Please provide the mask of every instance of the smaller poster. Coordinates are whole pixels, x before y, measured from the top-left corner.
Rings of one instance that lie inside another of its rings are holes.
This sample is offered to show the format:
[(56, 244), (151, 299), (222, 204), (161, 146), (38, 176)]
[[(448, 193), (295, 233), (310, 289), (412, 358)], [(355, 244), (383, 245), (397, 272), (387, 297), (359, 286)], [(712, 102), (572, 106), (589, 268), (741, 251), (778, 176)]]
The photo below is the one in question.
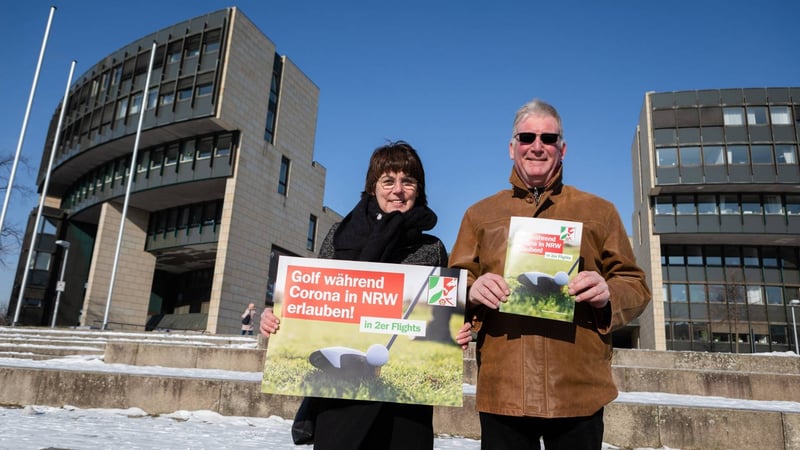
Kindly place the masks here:
[(558, 220), (526, 217), (511, 217), (504, 275), (511, 292), (507, 302), (502, 304), (500, 308), (502, 312), (569, 322), (573, 322), (575, 301), (567, 290), (567, 284), (577, 274), (580, 257), (582, 223)]
[(270, 337), (262, 382), (262, 393), (450, 406), (462, 406), (463, 352), (453, 339), (463, 322), (467, 279), (465, 270), (425, 266), (280, 256), (274, 293), (274, 312), (281, 319), (280, 330)]

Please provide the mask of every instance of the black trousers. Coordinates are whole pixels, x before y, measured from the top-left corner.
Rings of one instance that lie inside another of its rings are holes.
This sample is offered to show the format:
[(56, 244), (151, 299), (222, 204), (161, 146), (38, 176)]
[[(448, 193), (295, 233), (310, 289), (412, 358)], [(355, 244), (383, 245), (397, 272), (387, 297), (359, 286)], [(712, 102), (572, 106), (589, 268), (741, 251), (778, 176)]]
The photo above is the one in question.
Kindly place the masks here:
[(428, 405), (420, 405), (332, 399), (323, 398), (321, 402), (320, 409), (316, 419), (314, 446), (314, 450), (352, 450), (356, 449), (371, 450), (377, 449), (408, 450), (433, 450), (433, 407)]
[(544, 442), (544, 449), (549, 450), (600, 450), (602, 445), (604, 426), (603, 421), (603, 408), (591, 416), (584, 417), (548, 419), (544, 418), (507, 416), (480, 412), (481, 434), (481, 450), (541, 450), (540, 439)]

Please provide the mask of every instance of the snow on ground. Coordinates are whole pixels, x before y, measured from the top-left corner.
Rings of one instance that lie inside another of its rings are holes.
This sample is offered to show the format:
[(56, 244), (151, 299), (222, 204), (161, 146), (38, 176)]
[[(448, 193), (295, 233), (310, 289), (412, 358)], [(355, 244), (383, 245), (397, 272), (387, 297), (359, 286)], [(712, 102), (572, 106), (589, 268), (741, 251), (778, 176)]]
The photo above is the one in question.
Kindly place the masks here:
[[(130, 449), (217, 449), (238, 448), (281, 449), (312, 448), (307, 446), (294, 446), (290, 434), (291, 421), (275, 416), (265, 418), (224, 416), (211, 411), (178, 411), (158, 416), (150, 416), (141, 409), (83, 409), (67, 406), (60, 408), (45, 406), (29, 405), (22, 408), (0, 408), (0, 449)], [(25, 359), (21, 351), (17, 358), (0, 358), (0, 366), (45, 369), (222, 379), (257, 382), (261, 381), (261, 373), (208, 369), (192, 369), (103, 363), (101, 356), (75, 356), (46, 360)], [(785, 412), (800, 412), (800, 403), (781, 401), (756, 401), (725, 398), (645, 392), (622, 392), (617, 401), (664, 405), (720, 407)], [(480, 449), (480, 441), (460, 437), (440, 436), (434, 442), (435, 449)], [(251, 341), (233, 341), (232, 346), (252, 347)], [(464, 393), (474, 393), (474, 385), (464, 385)], [(617, 449), (605, 443), (603, 450)], [(174, 344), (177, 336), (169, 336)], [(797, 356), (788, 351), (785, 356)]]

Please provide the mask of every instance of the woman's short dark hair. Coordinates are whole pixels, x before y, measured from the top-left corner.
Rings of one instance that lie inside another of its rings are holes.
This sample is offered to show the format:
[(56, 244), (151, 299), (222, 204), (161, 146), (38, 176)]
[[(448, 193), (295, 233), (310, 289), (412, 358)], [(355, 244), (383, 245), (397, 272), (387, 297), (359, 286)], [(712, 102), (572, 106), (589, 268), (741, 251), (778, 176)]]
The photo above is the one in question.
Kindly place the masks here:
[(387, 172), (402, 172), (418, 181), (417, 191), (418, 195), (414, 205), (427, 206), (427, 200), (425, 192), (425, 175), (421, 160), (416, 150), (405, 141), (398, 141), (390, 142), (376, 149), (371, 156), (365, 182), (365, 192), (374, 196), (376, 185), (381, 175)]

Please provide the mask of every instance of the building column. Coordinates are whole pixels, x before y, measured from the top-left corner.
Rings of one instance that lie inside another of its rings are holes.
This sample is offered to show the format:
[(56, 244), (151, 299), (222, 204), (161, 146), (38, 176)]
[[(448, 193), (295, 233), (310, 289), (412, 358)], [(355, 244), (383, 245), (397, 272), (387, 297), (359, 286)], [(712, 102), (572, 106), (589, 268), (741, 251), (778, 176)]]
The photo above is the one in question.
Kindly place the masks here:
[[(124, 230), (109, 311), (108, 329), (144, 331), (147, 320), (147, 313), (156, 261), (156, 257), (145, 250), (149, 212), (128, 207)], [(102, 204), (81, 317), (81, 325), (93, 327), (102, 327), (108, 301), (108, 291), (112, 273), (123, 206), (109, 202)]]

